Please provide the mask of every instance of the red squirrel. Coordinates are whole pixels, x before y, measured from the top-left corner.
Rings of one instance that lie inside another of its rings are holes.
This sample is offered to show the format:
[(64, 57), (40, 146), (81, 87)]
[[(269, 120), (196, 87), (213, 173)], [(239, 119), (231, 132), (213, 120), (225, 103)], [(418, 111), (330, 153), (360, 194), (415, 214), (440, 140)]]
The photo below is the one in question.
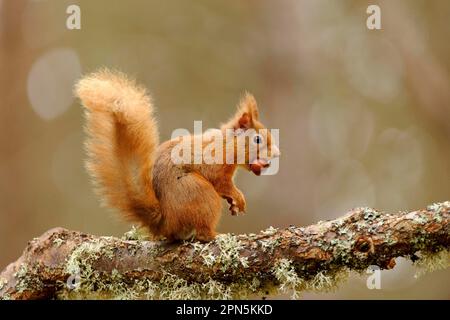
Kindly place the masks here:
[[(219, 145), (223, 152), (223, 163), (174, 163), (172, 158), (174, 149), (180, 142), (180, 138), (170, 140), (160, 144), (157, 121), (154, 116), (154, 108), (146, 90), (119, 72), (103, 70), (84, 77), (76, 84), (75, 93), (80, 98), (85, 109), (87, 138), (86, 147), (88, 155), (87, 168), (94, 181), (98, 192), (107, 206), (119, 209), (129, 219), (139, 223), (157, 238), (165, 238), (172, 241), (194, 238), (200, 241), (209, 241), (215, 238), (217, 225), (222, 211), (222, 198), (227, 200), (230, 205), (229, 210), (233, 215), (246, 210), (246, 202), (242, 192), (232, 183), (237, 167), (242, 167), (258, 175), (270, 165), (270, 160), (279, 156), (280, 152), (270, 133), (259, 120), (258, 108), (254, 97), (247, 93), (239, 103), (235, 115), (214, 132), (222, 134), (223, 140)], [(207, 132), (200, 135), (191, 135), (184, 137), (184, 143), (201, 143), (203, 147), (210, 143), (212, 135)], [(245, 154), (243, 163), (237, 163), (237, 147), (240, 142), (245, 144)], [(245, 134), (251, 128), (254, 132), (253, 137)], [(213, 154), (219, 150), (213, 150)]]

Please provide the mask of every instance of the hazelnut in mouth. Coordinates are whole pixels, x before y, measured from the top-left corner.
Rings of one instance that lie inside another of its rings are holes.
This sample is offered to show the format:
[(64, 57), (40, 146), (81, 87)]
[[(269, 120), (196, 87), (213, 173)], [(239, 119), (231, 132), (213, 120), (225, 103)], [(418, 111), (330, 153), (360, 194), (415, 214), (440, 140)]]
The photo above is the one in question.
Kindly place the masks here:
[(270, 161), (263, 159), (258, 159), (256, 160), (249, 165), (250, 169), (254, 174), (258, 176), (261, 175), (262, 170), (269, 167), (270, 165)]

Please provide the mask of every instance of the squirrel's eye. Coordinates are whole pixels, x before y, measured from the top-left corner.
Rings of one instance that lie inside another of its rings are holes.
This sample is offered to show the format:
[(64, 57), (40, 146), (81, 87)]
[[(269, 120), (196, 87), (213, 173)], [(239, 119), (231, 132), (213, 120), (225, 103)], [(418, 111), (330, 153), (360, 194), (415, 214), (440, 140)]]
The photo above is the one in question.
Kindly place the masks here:
[(258, 135), (255, 135), (253, 138), (254, 143), (257, 144), (261, 144), (263, 140), (262, 136)]

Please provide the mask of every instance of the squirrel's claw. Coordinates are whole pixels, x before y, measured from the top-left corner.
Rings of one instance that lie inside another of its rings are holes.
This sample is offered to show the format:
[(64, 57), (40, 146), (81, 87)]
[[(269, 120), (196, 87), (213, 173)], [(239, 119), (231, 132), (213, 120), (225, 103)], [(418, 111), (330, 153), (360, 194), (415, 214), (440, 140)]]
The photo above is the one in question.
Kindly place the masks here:
[(235, 216), (239, 214), (239, 213), (244, 214), (245, 212), (245, 210), (244, 209), (240, 209), (236, 204), (237, 203), (233, 202), (230, 207), (229, 209), (232, 215)]
[(239, 206), (236, 200), (235, 200), (230, 197), (225, 197), (225, 198), (230, 205), (229, 209), (232, 215), (235, 216), (239, 214), (240, 213), (244, 214), (245, 212), (245, 205), (243, 205)]
[(239, 211), (240, 210), (236, 207), (238, 206), (233, 205), (229, 207), (231, 208), (230, 209), (231, 215), (235, 216), (238, 215)]

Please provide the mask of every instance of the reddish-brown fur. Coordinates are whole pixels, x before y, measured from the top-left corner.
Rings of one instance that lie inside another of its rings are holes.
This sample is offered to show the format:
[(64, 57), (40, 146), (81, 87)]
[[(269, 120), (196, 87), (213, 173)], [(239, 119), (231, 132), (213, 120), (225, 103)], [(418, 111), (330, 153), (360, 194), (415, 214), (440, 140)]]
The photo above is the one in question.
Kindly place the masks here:
[[(232, 182), (238, 164), (174, 164), (171, 160), (171, 153), (178, 140), (170, 140), (159, 145), (157, 123), (153, 116), (153, 106), (146, 92), (123, 74), (106, 70), (95, 73), (84, 78), (76, 85), (76, 92), (86, 109), (86, 127), (89, 137), (86, 143), (88, 154), (87, 167), (97, 186), (100, 194), (108, 206), (117, 208), (129, 218), (148, 228), (153, 235), (171, 240), (194, 238), (207, 242), (216, 236), (215, 230), (220, 217), (222, 206), (222, 197), (228, 201), (231, 213), (245, 212), (246, 204), (243, 194)], [(236, 115), (219, 129), (224, 133), (226, 129), (245, 129), (253, 128), (257, 131), (265, 127), (258, 120), (259, 116), (255, 99), (248, 93), (240, 103)], [(195, 140), (205, 145), (212, 139), (206, 133), (199, 136), (190, 136), (189, 144)], [(274, 157), (279, 155), (278, 149), (273, 150), (270, 134), (265, 134), (269, 152)], [(250, 144), (245, 143), (246, 161), (244, 167), (258, 174), (249, 162), (248, 156)], [(240, 137), (233, 137), (231, 144), (223, 143), (224, 155), (227, 149), (236, 148), (236, 141)]]

